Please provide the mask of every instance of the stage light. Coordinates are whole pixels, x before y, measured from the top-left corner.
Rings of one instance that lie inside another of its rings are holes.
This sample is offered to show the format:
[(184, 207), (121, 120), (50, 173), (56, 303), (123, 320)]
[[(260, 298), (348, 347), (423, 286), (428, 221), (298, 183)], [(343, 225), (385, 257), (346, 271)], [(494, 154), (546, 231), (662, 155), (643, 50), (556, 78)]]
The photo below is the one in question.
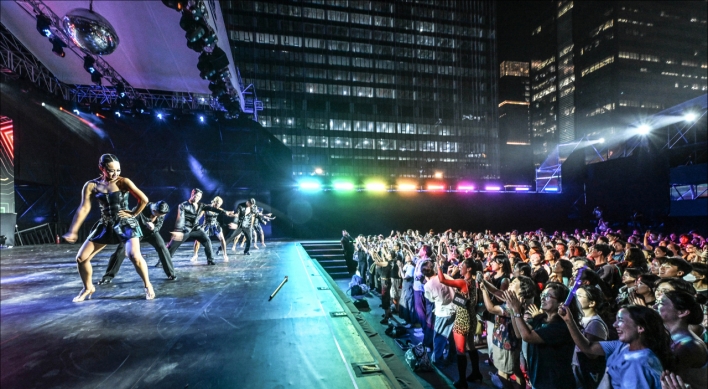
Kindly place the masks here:
[(317, 191), (321, 190), (321, 184), (319, 181), (311, 180), (304, 180), (299, 183), (299, 188), (302, 190), (313, 191)]
[(180, 12), (184, 10), (185, 9), (188, 2), (187, 0), (162, 0), (163, 4), (168, 7), (175, 10)]
[(42, 107), (45, 107), (45, 103), (43, 102), (41, 103)]
[(501, 189), (501, 187), (499, 186), (485, 186), (485, 191), (500, 191)]
[(697, 118), (697, 114), (693, 112), (689, 112), (684, 115), (683, 119), (688, 122), (692, 122), (696, 120)]
[(215, 82), (221, 78), (229, 64), (228, 56), (226, 54), (222, 49), (216, 46), (211, 53), (203, 52), (199, 55), (197, 67), (200, 72), (200, 77), (203, 79), (207, 79), (213, 82)]
[(428, 184), (427, 189), (429, 191), (441, 191), (445, 190), (445, 186), (441, 184)]
[(36, 28), (37, 30), (42, 36), (49, 37), (52, 35), (50, 30), (51, 24), (51, 19), (44, 15), (40, 14), (36, 16)]
[(604, 143), (605, 142), (605, 138), (601, 138), (597, 141), (600, 143)]
[(637, 132), (642, 135), (646, 135), (647, 134), (651, 131), (651, 127), (650, 126), (646, 124), (643, 124), (638, 127), (637, 128)]
[(84, 58), (84, 68), (91, 76), (91, 81), (100, 86), (101, 84), (102, 74), (97, 70), (95, 66), (95, 62), (94, 58), (87, 54)]
[(365, 189), (368, 191), (386, 191), (387, 187), (385, 183), (379, 182), (370, 182), (365, 184)]
[(558, 187), (546, 187), (544, 190), (544, 191), (553, 192), (558, 192)]
[(334, 182), (333, 185), (333, 189), (337, 191), (352, 191), (355, 189), (355, 185), (351, 182), (340, 181), (338, 182)]
[(314, 173), (318, 175), (324, 174), (322, 173), (324, 172), (322, 168), (318, 167), (316, 169), (315, 167)]
[(435, 172), (434, 175), (434, 177), (439, 179), (444, 177), (442, 172)]
[(462, 184), (458, 184), (457, 189), (458, 191), (462, 191), (467, 192), (474, 191), (475, 189), (474, 185), (467, 183), (460, 183)]
[(65, 53), (63, 49), (63, 48), (68, 46), (59, 38), (57, 37), (53, 37), (49, 38), (49, 40), (52, 45), (52, 52), (56, 54), (57, 56), (61, 57), (65, 57)]
[(71, 111), (77, 115), (80, 115), (80, 111), (78, 109), (73, 109), (75, 110)]
[(531, 189), (528, 187), (517, 187), (516, 186), (515, 191), (528, 191)]
[(199, 116), (199, 119), (201, 123), (202, 121), (202, 124), (205, 120), (204, 116)]
[(163, 119), (163, 115), (160, 113), (158, 113), (157, 116), (158, 119), (161, 120)]
[(400, 191), (417, 191), (418, 189), (417, 185), (413, 184), (398, 184), (397, 186), (397, 190)]

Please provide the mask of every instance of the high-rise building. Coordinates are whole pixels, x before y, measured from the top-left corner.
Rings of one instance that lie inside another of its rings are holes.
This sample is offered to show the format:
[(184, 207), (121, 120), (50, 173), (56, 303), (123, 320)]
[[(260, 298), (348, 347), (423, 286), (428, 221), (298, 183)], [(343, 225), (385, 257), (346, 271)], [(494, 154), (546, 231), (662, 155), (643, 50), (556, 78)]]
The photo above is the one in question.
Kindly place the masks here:
[(530, 140), (529, 111), (530, 95), (529, 62), (504, 61), (500, 63), (499, 98), (500, 175), (503, 182), (508, 185), (527, 185), (533, 183), (534, 171), (532, 162), (532, 152)]
[(565, 143), (587, 136), (593, 138), (610, 137), (628, 129), (628, 125), (648, 116), (706, 93), (707, 87), (706, 19), (707, 9), (705, 1), (586, 1), (580, 2), (560, 1), (546, 21), (533, 30), (532, 35), (535, 56), (531, 63), (531, 86), (532, 92), (530, 110), (535, 162), (541, 162), (558, 143)]
[(496, 47), (494, 1), (418, 1), (414, 2), (309, 0), (297, 3), (281, 0), (223, 2), (223, 12), (236, 64), (246, 85), (253, 84), (264, 107), (258, 118), (259, 122), (292, 150), (294, 175), (311, 175), (318, 167), (325, 176), (434, 177), (436, 172), (452, 178), (499, 178)]

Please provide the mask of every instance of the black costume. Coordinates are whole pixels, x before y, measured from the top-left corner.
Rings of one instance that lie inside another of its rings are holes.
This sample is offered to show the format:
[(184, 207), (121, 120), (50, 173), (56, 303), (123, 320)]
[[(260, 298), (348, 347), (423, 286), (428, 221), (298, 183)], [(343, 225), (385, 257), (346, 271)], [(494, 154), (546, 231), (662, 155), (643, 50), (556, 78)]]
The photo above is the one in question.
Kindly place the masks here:
[(208, 265), (214, 265), (211, 241), (205, 232), (197, 227), (197, 218), (202, 211), (211, 211), (220, 214), (226, 212), (220, 209), (200, 203), (193, 204), (187, 200), (178, 206), (178, 210), (177, 221), (175, 225), (174, 231), (184, 233), (183, 239), (179, 241), (172, 239), (167, 246), (170, 255), (173, 256), (182, 243), (186, 241), (190, 238), (193, 238), (201, 243), (205, 250)]
[(352, 237), (348, 234), (343, 236), (340, 242), (342, 246), (344, 252), (345, 262), (350, 275), (356, 271), (357, 265), (353, 258), (354, 250), (354, 241)]
[[(153, 203), (149, 203), (136, 218), (141, 229), (144, 233), (140, 240), (149, 244), (155, 248), (166, 275), (171, 279), (176, 279), (170, 253), (167, 248), (163, 239), (159, 233), (164, 221), (165, 215), (158, 216), (154, 223), (154, 229), (150, 230), (147, 226), (153, 216), (152, 210)], [(120, 243), (110, 258), (106, 271), (100, 283), (109, 283), (117, 274), (125, 258), (125, 243)]]
[(220, 224), (217, 219), (220, 213), (211, 211), (204, 211), (204, 223), (199, 226), (198, 228), (204, 231), (210, 237), (214, 236), (218, 236), (222, 232), (222, 228)]
[(241, 231), (245, 235), (246, 241), (244, 251), (244, 255), (250, 255), (249, 253), (252, 240), (253, 227), (254, 221), (258, 214), (257, 207), (254, 206), (250, 207), (249, 213), (246, 214), (247, 207), (246, 203), (242, 203), (237, 206), (238, 220), (236, 223), (238, 227), (232, 231), (226, 239), (227, 242), (231, 242)]
[[(93, 227), (88, 237), (89, 241), (100, 244), (116, 244), (125, 242), (133, 238), (139, 238), (143, 235), (136, 218), (122, 218), (117, 215), (120, 210), (128, 210), (128, 202), (129, 192), (118, 191), (109, 193), (95, 192), (93, 193), (98, 202), (101, 209), (101, 218)], [(93, 181), (97, 183), (98, 179)]]

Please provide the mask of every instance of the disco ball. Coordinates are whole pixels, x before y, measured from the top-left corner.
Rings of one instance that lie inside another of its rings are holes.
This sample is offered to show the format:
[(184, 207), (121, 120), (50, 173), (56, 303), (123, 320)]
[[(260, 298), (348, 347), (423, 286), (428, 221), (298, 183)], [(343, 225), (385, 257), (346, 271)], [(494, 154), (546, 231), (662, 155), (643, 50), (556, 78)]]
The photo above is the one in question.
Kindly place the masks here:
[(95, 55), (108, 55), (115, 51), (119, 43), (119, 38), (114, 28), (104, 17), (97, 13), (87, 9), (78, 8), (72, 10), (65, 15), (63, 19), (64, 30), (77, 46)]

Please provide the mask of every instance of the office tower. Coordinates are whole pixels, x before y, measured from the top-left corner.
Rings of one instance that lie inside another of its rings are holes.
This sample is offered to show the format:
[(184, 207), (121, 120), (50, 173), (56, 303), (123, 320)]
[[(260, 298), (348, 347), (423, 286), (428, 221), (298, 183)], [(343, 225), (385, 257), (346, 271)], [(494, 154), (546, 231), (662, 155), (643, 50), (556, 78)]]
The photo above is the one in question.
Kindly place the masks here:
[(707, 74), (706, 35), (706, 2), (696, 1), (589, 1), (583, 2), (559, 1), (552, 14), (532, 32), (532, 43), (536, 54), (531, 63), (531, 87), (532, 91), (530, 111), (535, 163), (541, 162), (558, 143), (566, 143), (586, 136), (592, 139), (607, 138), (621, 134), (638, 120), (706, 93)]
[(501, 178), (504, 183), (509, 185), (520, 184), (532, 184), (534, 176), (530, 138), (529, 113), (530, 93), (529, 62), (504, 61), (500, 63), (499, 98), (499, 126)]
[(326, 176), (428, 177), (440, 173), (449, 178), (499, 178), (497, 111), (497, 81), (494, 3), (490, 1), (429, 1), (407, 2), (368, 1), (304, 1), (297, 3), (282, 0), (263, 2), (223, 2), (223, 11), (235, 61), (245, 85), (253, 84), (264, 108), (259, 114), (259, 122), (292, 150), (294, 175), (311, 175), (318, 168)]

